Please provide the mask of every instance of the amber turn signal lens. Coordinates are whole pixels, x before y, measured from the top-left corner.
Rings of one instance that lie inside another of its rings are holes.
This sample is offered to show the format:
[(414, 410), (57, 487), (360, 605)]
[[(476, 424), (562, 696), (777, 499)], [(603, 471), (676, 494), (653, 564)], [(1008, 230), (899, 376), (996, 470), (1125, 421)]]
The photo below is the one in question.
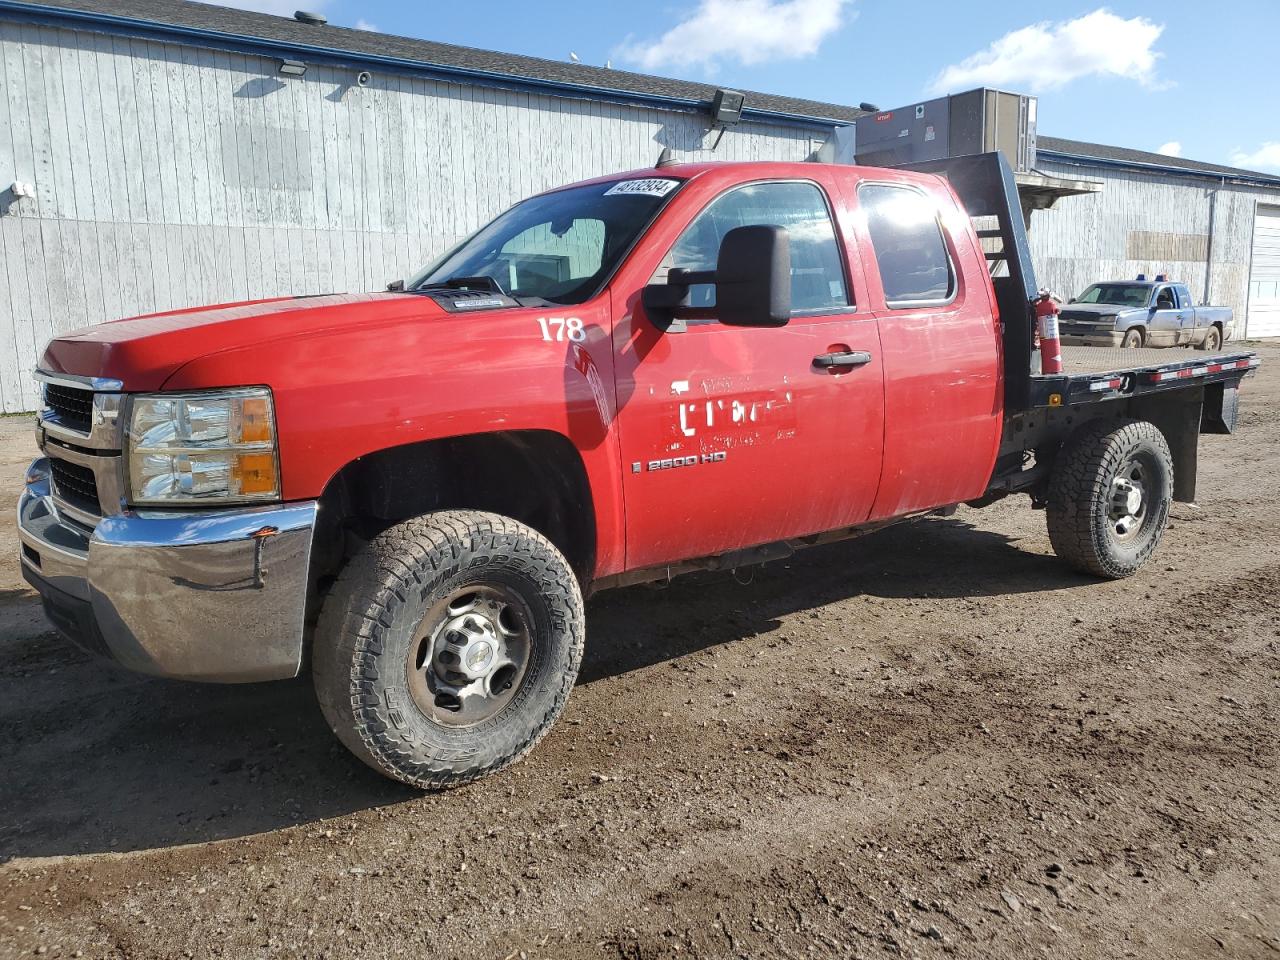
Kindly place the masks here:
[(272, 438), (272, 418), (269, 399), (265, 397), (246, 397), (241, 402), (241, 443), (270, 442)]
[(241, 453), (234, 455), (232, 469), (233, 487), (238, 486), (238, 493), (242, 496), (272, 493), (276, 492), (276, 475), (274, 454), (269, 453)]

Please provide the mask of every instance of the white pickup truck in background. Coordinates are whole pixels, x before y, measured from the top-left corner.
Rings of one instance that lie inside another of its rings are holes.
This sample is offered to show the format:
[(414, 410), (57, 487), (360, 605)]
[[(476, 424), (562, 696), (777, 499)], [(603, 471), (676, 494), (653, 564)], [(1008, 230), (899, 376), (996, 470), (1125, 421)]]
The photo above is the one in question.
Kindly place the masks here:
[(1230, 307), (1194, 306), (1186, 284), (1167, 281), (1162, 275), (1151, 281), (1140, 275), (1135, 281), (1112, 281), (1095, 283), (1063, 307), (1060, 317), (1060, 331), (1063, 344), (1134, 348), (1145, 347), (1192, 346), (1204, 350), (1217, 351), (1233, 334), (1233, 313)]

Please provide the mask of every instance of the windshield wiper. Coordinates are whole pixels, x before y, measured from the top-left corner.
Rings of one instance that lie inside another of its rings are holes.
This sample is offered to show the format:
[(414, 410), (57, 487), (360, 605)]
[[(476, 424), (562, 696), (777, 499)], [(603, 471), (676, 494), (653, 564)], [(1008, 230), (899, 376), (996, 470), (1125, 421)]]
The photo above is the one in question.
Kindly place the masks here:
[(508, 296), (507, 292), (495, 278), (485, 275), (461, 277), (450, 278), (444, 281), (415, 286), (412, 290), (421, 291), (446, 289), (465, 290), (477, 290)]

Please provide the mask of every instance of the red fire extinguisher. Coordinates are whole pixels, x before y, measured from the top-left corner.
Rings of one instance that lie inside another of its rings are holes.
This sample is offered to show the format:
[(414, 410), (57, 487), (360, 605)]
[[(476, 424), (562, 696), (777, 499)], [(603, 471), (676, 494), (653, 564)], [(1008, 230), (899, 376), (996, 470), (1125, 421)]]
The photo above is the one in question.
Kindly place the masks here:
[(1058, 317), (1060, 310), (1056, 298), (1047, 290), (1041, 290), (1034, 304), (1041, 355), (1041, 374), (1060, 374), (1062, 370), (1062, 361)]

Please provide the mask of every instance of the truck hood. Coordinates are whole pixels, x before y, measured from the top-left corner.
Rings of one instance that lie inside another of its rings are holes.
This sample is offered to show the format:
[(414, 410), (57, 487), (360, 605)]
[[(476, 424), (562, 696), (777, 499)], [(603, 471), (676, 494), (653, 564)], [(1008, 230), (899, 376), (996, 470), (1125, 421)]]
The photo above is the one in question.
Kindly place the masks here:
[(1136, 308), (1113, 304), (1097, 304), (1071, 303), (1063, 306), (1060, 315), (1060, 319), (1075, 321), (1100, 321), (1128, 313), (1135, 312)]
[(194, 308), (109, 322), (79, 329), (52, 340), (47, 348), (41, 366), (53, 372), (121, 380), (127, 391), (156, 390), (186, 362), (214, 353), (316, 335), (337, 329), (413, 320), (440, 322), (451, 316), (429, 297), (399, 293), (370, 293), (281, 298)]

